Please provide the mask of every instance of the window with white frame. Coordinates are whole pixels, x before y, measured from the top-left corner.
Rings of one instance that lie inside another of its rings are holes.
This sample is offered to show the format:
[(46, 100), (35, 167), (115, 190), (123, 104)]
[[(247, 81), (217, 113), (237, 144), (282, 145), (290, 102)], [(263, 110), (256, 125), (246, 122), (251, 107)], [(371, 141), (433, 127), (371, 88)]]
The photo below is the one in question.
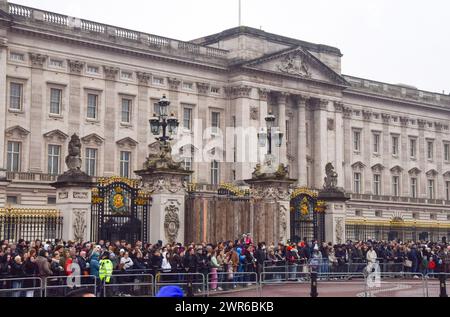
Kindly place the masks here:
[(392, 138), (392, 154), (394, 155), (398, 155), (399, 153), (399, 136), (395, 135), (393, 135)]
[(60, 164), (61, 150), (61, 146), (59, 145), (48, 145), (48, 173), (54, 175), (58, 175), (60, 171)]
[(185, 90), (193, 90), (194, 86), (193, 88), (193, 83), (191, 82), (183, 82), (182, 87)]
[(122, 79), (131, 80), (132, 78), (132, 72), (124, 71), (121, 72), (121, 77)]
[(411, 193), (411, 197), (413, 198), (417, 198), (418, 194), (417, 193), (417, 179), (416, 177), (412, 177), (410, 180)]
[(353, 150), (359, 152), (361, 149), (361, 131), (359, 130), (353, 130)]
[(214, 110), (211, 114), (211, 122), (212, 132), (213, 134), (217, 134), (219, 132), (220, 124), (220, 112), (214, 112)]
[(9, 109), (17, 110), (21, 110), (22, 109), (23, 99), (23, 84), (14, 82), (10, 82), (10, 88)]
[(59, 115), (61, 114), (62, 94), (62, 89), (52, 88), (50, 90), (50, 114)]
[(7, 146), (7, 170), (10, 171), (15, 172), (19, 172), (21, 167), (21, 144), (20, 142), (8, 141)]
[(410, 157), (412, 158), (416, 158), (417, 148), (417, 139), (415, 138), (410, 138)]
[(120, 170), (120, 176), (125, 178), (129, 178), (130, 177), (131, 157), (131, 152), (127, 151), (121, 151), (120, 154), (120, 162), (119, 166)]
[(59, 68), (63, 68), (64, 66), (64, 64), (62, 60), (53, 58), (50, 58), (49, 61), (49, 66)]
[(392, 195), (398, 197), (400, 192), (400, 180), (399, 176), (392, 176)]
[[(191, 146), (186, 146), (180, 149), (180, 155), (182, 159), (182, 165), (184, 169), (188, 171), (192, 171), (193, 170), (193, 166), (194, 148)], [(192, 174), (186, 179), (190, 182), (192, 181)]]
[(98, 115), (98, 95), (96, 94), (89, 93), (87, 96), (87, 118), (92, 119), (97, 119)]
[(428, 195), (428, 199), (434, 199), (435, 197), (435, 180), (433, 179), (428, 179), (427, 182)]
[(448, 143), (444, 143), (444, 159), (447, 163), (448, 162), (450, 161), (450, 144)]
[(99, 67), (91, 65), (88, 65), (87, 68), (87, 73), (94, 74), (99, 74), (100, 72), (100, 71)]
[(24, 60), (25, 62), (25, 55), (22, 53), (14, 52), (10, 52), (10, 57), (9, 55), (10, 60), (23, 62)]
[(376, 195), (381, 195), (381, 175), (379, 174), (374, 174), (373, 177), (373, 194)]
[(434, 142), (432, 140), (428, 140), (427, 143), (427, 158), (430, 160), (432, 160), (434, 156)]
[(121, 113), (121, 122), (124, 123), (131, 123), (132, 107), (132, 100), (129, 98), (122, 98)]
[(445, 183), (446, 199), (447, 200), (449, 201), (450, 199), (450, 181), (446, 181)]
[(85, 153), (85, 172), (90, 176), (96, 176), (97, 172), (97, 162), (98, 150), (94, 148), (86, 148)]
[(214, 159), (211, 163), (211, 184), (214, 185), (219, 185), (220, 173), (219, 166), (220, 168), (219, 162), (215, 160)]
[(377, 133), (373, 133), (373, 153), (378, 154), (380, 153), (380, 133), (376, 132)]
[(359, 172), (355, 172), (354, 175), (354, 193), (359, 194), (362, 192), (361, 187), (361, 173)]
[(191, 130), (192, 128), (192, 108), (190, 107), (185, 107), (187, 106), (183, 107), (183, 127), (186, 129)]
[(164, 85), (164, 78), (160, 77), (153, 77), (153, 80), (152, 81), (154, 85), (160, 85), (160, 86)]

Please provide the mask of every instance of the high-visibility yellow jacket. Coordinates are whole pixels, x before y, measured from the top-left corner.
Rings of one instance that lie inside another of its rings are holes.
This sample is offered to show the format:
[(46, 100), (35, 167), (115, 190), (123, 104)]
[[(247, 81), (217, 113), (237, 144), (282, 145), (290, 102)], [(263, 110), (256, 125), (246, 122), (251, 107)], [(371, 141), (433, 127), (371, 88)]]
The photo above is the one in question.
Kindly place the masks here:
[(104, 282), (109, 283), (113, 272), (113, 264), (111, 260), (107, 259), (103, 259), (100, 261), (99, 270), (99, 277), (101, 281), (106, 281)]

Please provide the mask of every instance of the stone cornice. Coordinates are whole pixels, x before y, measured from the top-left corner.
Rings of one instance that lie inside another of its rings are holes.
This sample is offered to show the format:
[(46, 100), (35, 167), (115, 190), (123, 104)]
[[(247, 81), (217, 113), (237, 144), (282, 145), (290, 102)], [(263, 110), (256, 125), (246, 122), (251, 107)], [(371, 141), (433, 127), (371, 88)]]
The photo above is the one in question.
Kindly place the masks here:
[(148, 85), (151, 77), (151, 75), (150, 73), (142, 72), (136, 72), (137, 80), (138, 78), (138, 83), (141, 85)]
[(76, 74), (81, 74), (81, 72), (84, 66), (84, 62), (80, 62), (82, 61), (68, 59), (67, 62), (68, 62), (69, 70), (71, 73)]
[(109, 80), (115, 81), (118, 73), (119, 73), (119, 68), (115, 67), (107, 66), (103, 66), (103, 68), (105, 76), (106, 79)]
[(383, 123), (388, 124), (390, 122), (391, 116), (390, 114), (382, 113), (381, 115)]
[(228, 97), (233, 98), (249, 98), (252, 90), (253, 88), (249, 86), (243, 85), (239, 85), (241, 86), (233, 86), (225, 87), (225, 91)]
[(31, 63), (32, 67), (38, 68), (42, 68), (47, 58), (47, 56), (42, 54), (36, 53), (29, 53)]

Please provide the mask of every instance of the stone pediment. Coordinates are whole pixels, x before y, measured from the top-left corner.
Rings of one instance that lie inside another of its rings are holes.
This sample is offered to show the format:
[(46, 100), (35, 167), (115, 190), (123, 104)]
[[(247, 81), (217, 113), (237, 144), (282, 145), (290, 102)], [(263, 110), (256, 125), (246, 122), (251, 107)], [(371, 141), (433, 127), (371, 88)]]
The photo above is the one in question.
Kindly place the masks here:
[(5, 132), (6, 137), (15, 137), (23, 139), (29, 134), (30, 134), (30, 131), (29, 131), (24, 128), (20, 126), (17, 125), (6, 129)]
[(90, 144), (94, 144), (98, 146), (102, 145), (104, 141), (104, 138), (95, 133), (93, 133), (81, 138), (81, 140), (85, 145)]
[(295, 47), (297, 48), (292, 48), (264, 56), (260, 58), (239, 65), (244, 68), (279, 74), (309, 80), (319, 81), (335, 85), (344, 86), (350, 86), (344, 78), (329, 67), (302, 47)]
[(365, 166), (362, 162), (358, 161), (351, 165), (352, 169), (357, 170), (361, 170), (365, 168)]
[(126, 147), (133, 148), (137, 146), (138, 144), (139, 143), (130, 137), (126, 137), (116, 142), (121, 148)]
[(427, 170), (426, 175), (429, 177), (433, 177), (438, 175), (438, 172), (434, 169), (432, 169), (428, 171)]
[(47, 141), (56, 140), (60, 142), (65, 142), (65, 141), (69, 136), (65, 133), (58, 129), (47, 132), (43, 135), (44, 137)]
[(395, 173), (400, 174), (403, 170), (403, 168), (397, 165), (393, 167), (389, 170), (393, 173)]
[(383, 165), (378, 163), (379, 164), (375, 164), (374, 167), (373, 165), (371, 169), (375, 172), (382, 172), (380, 171), (384, 170), (384, 166)]
[(450, 178), (450, 171), (448, 171), (444, 173), (443, 176), (446, 178)]
[(417, 175), (421, 173), (421, 170), (415, 167), (413, 168), (407, 172), (411, 175)]

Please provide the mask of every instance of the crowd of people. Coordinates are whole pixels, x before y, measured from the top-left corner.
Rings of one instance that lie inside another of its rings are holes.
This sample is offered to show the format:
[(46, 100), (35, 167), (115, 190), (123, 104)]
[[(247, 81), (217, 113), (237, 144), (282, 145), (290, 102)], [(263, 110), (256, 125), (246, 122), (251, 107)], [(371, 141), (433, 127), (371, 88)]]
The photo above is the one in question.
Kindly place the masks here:
[[(222, 290), (223, 281), (233, 282), (230, 287), (253, 282), (255, 278), (250, 274), (238, 274), (243, 272), (260, 274), (264, 272), (272, 272), (280, 278), (280, 272), (287, 272), (295, 279), (295, 272), (301, 272), (305, 266), (315, 268), (319, 273), (344, 272), (353, 265), (355, 269), (362, 270), (367, 264), (373, 263), (399, 265), (401, 271), (427, 275), (442, 272), (450, 273), (450, 245), (440, 242), (358, 241), (337, 245), (304, 240), (297, 243), (255, 243), (249, 233), (235, 241), (181, 245), (180, 243), (164, 244), (160, 241), (154, 244), (137, 241), (133, 244), (127, 241), (104, 241), (79, 243), (68, 241), (26, 241), (22, 239), (15, 243), (5, 240), (0, 242), (0, 289), (33, 288), (36, 277), (43, 279), (50, 277), (55, 278), (79, 274), (83, 276), (92, 276), (104, 283), (110, 283), (111, 277), (117, 274), (138, 274), (147, 273), (155, 276), (158, 272), (180, 274), (186, 282), (199, 282), (198, 273), (210, 276), (210, 290)], [(79, 272), (74, 272), (74, 263), (78, 264)], [(27, 291), (24, 296), (33, 296), (33, 291)]]

